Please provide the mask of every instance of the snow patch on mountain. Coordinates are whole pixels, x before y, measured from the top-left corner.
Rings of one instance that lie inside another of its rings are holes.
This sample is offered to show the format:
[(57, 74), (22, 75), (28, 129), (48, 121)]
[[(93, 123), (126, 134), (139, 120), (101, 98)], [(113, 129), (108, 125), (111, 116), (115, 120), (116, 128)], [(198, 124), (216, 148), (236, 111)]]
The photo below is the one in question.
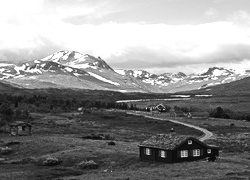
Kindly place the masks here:
[(0, 67), (13, 66), (15, 64), (4, 63), (0, 63)]
[(120, 86), (120, 84), (116, 82), (114, 82), (105, 78), (98, 75), (94, 73), (90, 72), (88, 72), (91, 76), (95, 77), (95, 78), (108, 83), (118, 86)]
[(71, 69), (73, 68), (67, 67), (64, 69), (69, 72), (73, 72), (75, 70)]
[(119, 74), (122, 75), (126, 75), (125, 70), (115, 69), (114, 71)]

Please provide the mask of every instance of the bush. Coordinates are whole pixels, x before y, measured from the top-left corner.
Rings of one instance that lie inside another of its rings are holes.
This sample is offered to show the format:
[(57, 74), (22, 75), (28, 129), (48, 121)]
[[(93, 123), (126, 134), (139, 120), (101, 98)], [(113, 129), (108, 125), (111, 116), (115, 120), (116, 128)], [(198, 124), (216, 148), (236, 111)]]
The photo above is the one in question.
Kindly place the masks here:
[(84, 169), (97, 169), (98, 168), (98, 164), (92, 160), (88, 161), (84, 161), (79, 163), (78, 166), (79, 168)]
[(8, 154), (12, 152), (12, 149), (6, 146), (5, 148), (3, 147), (0, 148), (0, 154)]
[(17, 141), (12, 141), (5, 144), (7, 146), (17, 145), (21, 143)]
[(109, 134), (90, 134), (92, 135), (85, 136), (82, 138), (86, 139), (101, 140), (114, 140), (115, 138), (115, 137)]

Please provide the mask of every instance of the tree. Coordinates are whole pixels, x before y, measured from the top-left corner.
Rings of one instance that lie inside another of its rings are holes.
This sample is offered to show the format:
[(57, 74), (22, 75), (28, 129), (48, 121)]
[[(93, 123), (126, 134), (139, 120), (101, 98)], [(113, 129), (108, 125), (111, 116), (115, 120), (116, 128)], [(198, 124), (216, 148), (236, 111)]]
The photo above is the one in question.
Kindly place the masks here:
[(2, 116), (5, 120), (9, 121), (12, 120), (12, 115), (13, 117), (14, 112), (11, 108), (9, 104), (4, 103), (4, 105), (3, 103), (0, 107), (0, 114), (2, 114)]
[(224, 108), (218, 107), (214, 110), (212, 111), (214, 112), (210, 113), (211, 118), (212, 117), (217, 118), (222, 118), (229, 119), (230, 118), (228, 114), (226, 114), (224, 110), (222, 109)]

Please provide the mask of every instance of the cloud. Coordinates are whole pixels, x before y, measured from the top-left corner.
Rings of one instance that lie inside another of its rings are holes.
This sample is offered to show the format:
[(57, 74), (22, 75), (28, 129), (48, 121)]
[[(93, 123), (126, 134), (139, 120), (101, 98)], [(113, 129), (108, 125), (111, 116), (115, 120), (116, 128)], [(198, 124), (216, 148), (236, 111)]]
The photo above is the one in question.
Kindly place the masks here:
[(210, 17), (217, 17), (219, 12), (217, 12), (219, 11), (214, 8), (209, 8), (206, 12), (205, 10), (205, 14), (204, 12), (205, 16)]
[[(226, 21), (219, 21), (205, 24), (185, 25), (152, 24), (135, 22), (125, 23), (105, 22), (97, 24), (90, 24), (95, 19), (102, 18), (108, 14), (125, 10), (121, 7), (116, 9), (119, 4), (114, 1), (108, 1), (109, 3), (101, 1), (80, 0), (68, 1), (55, 0), (51, 1), (33, 0), (24, 0), (21, 4), (19, 0), (10, 0), (3, 4), (3, 1), (0, 2), (0, 21), (1, 25), (0, 44), (0, 61), (22, 61), (41, 58), (63, 49), (74, 50), (99, 56), (106, 60), (110, 65), (116, 68), (131, 68), (160, 69), (180, 69), (181, 66), (188, 67), (206, 64), (240, 62), (246, 59), (250, 59), (250, 55), (248, 50), (250, 46), (250, 33), (248, 25), (242, 26), (243, 22), (247, 21), (250, 16), (246, 11), (240, 11), (236, 13)], [(215, 15), (215, 11), (211, 9), (207, 11), (207, 15)], [(19, 3), (15, 6), (9, 12), (6, 8), (11, 8), (13, 3)], [(238, 24), (234, 22), (242, 22)]]
[(250, 13), (248, 11), (240, 10), (233, 13), (233, 14), (229, 16), (227, 20), (230, 21), (235, 22), (233, 23), (239, 26), (244, 27), (245, 27), (249, 28), (250, 26)]

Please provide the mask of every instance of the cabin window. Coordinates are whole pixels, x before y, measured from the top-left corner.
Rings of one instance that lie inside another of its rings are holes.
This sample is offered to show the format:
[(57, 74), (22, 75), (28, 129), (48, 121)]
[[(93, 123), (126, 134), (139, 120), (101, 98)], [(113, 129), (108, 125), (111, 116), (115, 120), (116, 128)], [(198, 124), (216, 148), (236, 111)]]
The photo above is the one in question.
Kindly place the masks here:
[(207, 154), (211, 154), (211, 149), (207, 149)]
[(181, 150), (181, 158), (188, 157), (188, 150)]
[(193, 152), (193, 156), (195, 157), (200, 156), (200, 149), (194, 149)]
[(192, 140), (188, 140), (188, 144), (192, 144)]
[(151, 149), (150, 148), (146, 148), (145, 151), (146, 156), (147, 155), (151, 155)]
[(160, 151), (160, 157), (162, 158), (166, 158), (167, 153), (165, 152), (167, 151), (161, 150)]

